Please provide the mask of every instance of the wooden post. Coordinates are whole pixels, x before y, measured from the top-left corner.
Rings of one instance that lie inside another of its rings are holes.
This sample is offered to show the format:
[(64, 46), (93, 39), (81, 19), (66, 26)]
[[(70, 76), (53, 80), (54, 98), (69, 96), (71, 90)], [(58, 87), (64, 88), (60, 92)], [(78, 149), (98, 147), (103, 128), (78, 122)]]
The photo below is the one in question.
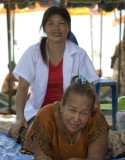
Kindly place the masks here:
[(65, 6), (66, 8), (67, 4), (67, 0), (61, 0), (61, 5)]
[(122, 69), (122, 76), (121, 89), (120, 95), (125, 96), (125, 21), (124, 23), (124, 30), (123, 39), (122, 52), (123, 52), (122, 55), (122, 59), (121, 63)]
[(12, 75), (12, 71), (11, 58), (11, 23), (10, 10), (11, 10), (10, 7), (11, 0), (8, 0), (7, 9), (7, 22), (8, 36), (8, 61), (9, 65), (8, 63), (9, 69), (9, 94), (8, 109), (8, 113), (11, 113), (11, 107), (12, 103), (11, 105), (12, 96), (11, 94), (12, 86), (12, 82), (11, 84), (12, 80), (11, 82), (12, 77), (11, 79)]

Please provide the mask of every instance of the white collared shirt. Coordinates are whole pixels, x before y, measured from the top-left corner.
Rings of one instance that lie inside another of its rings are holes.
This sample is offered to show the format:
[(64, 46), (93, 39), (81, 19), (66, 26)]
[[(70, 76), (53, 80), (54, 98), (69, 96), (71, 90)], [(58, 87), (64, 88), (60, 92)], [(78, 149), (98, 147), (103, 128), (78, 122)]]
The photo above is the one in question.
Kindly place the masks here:
[[(38, 43), (31, 46), (26, 50), (14, 69), (13, 73), (16, 78), (19, 79), (19, 76), (23, 78), (30, 83), (31, 95), (29, 99), (26, 104), (24, 111), (24, 114), (27, 121), (35, 115), (41, 107), (44, 101), (44, 99), (46, 92), (48, 80), (48, 77), (49, 69), (42, 59), (41, 53), (40, 50), (40, 43)], [(84, 50), (70, 41), (67, 40), (66, 42), (63, 60), (63, 88), (64, 92), (65, 90), (70, 84), (72, 77), (76, 76), (81, 75), (86, 78), (89, 82), (93, 82), (94, 84), (98, 82), (99, 78), (94, 68), (92, 63), (87, 54)]]

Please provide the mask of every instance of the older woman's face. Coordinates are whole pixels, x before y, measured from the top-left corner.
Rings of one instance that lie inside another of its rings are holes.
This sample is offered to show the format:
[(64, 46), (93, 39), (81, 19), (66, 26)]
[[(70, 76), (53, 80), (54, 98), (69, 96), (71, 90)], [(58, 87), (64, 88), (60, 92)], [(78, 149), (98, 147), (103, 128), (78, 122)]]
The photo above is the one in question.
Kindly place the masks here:
[(69, 132), (71, 134), (72, 134), (85, 127), (88, 122), (89, 119), (91, 115), (91, 108), (93, 103), (91, 98), (90, 98), (86, 96), (81, 96), (75, 93), (71, 92), (69, 95), (67, 100), (67, 104), (64, 106), (62, 106), (63, 118), (63, 122), (65, 126)]
[(57, 14), (58, 15), (52, 15), (48, 20), (45, 26), (45, 31), (47, 35), (49, 41), (61, 42), (66, 40), (69, 30), (70, 30), (68, 25), (64, 18)]

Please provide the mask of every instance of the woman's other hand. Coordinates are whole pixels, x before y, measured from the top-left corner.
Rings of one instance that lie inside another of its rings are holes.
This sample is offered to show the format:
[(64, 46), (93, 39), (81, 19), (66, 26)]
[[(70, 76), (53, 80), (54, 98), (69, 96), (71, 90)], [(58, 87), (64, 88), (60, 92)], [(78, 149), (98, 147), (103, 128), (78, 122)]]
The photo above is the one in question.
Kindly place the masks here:
[(25, 118), (23, 118), (21, 119), (16, 121), (16, 123), (12, 126), (11, 133), (13, 139), (17, 141), (17, 140), (19, 136), (19, 132), (22, 127), (27, 128), (28, 126), (27, 122)]
[(16, 121), (16, 122), (9, 130), (7, 134), (7, 136), (13, 138), (16, 142), (17, 140), (18, 139), (20, 130), (22, 127), (27, 128), (28, 126), (27, 122), (25, 118), (23, 118), (21, 119)]
[(18, 139), (19, 133), (19, 132), (22, 127), (27, 128), (28, 126), (27, 122), (24, 116), (24, 110), (27, 99), (29, 84), (26, 80), (21, 77), (19, 77), (19, 83), (16, 96), (16, 121), (14, 125), (13, 125), (8, 133), (8, 135), (10, 134), (9, 138), (10, 137), (11, 137), (16, 140)]

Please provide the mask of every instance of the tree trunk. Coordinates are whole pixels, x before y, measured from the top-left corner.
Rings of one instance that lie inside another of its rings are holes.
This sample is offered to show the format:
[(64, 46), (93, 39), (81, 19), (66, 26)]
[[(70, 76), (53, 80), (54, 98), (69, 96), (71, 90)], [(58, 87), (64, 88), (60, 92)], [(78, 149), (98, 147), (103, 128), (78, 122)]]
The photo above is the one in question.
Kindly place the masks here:
[(122, 63), (121, 61), (122, 67), (121, 66), (122, 69), (122, 76), (121, 89), (120, 95), (123, 96), (125, 96), (125, 22), (124, 24), (124, 32), (123, 39), (123, 43), (122, 47), (123, 45), (122, 52), (123, 50), (122, 59)]

